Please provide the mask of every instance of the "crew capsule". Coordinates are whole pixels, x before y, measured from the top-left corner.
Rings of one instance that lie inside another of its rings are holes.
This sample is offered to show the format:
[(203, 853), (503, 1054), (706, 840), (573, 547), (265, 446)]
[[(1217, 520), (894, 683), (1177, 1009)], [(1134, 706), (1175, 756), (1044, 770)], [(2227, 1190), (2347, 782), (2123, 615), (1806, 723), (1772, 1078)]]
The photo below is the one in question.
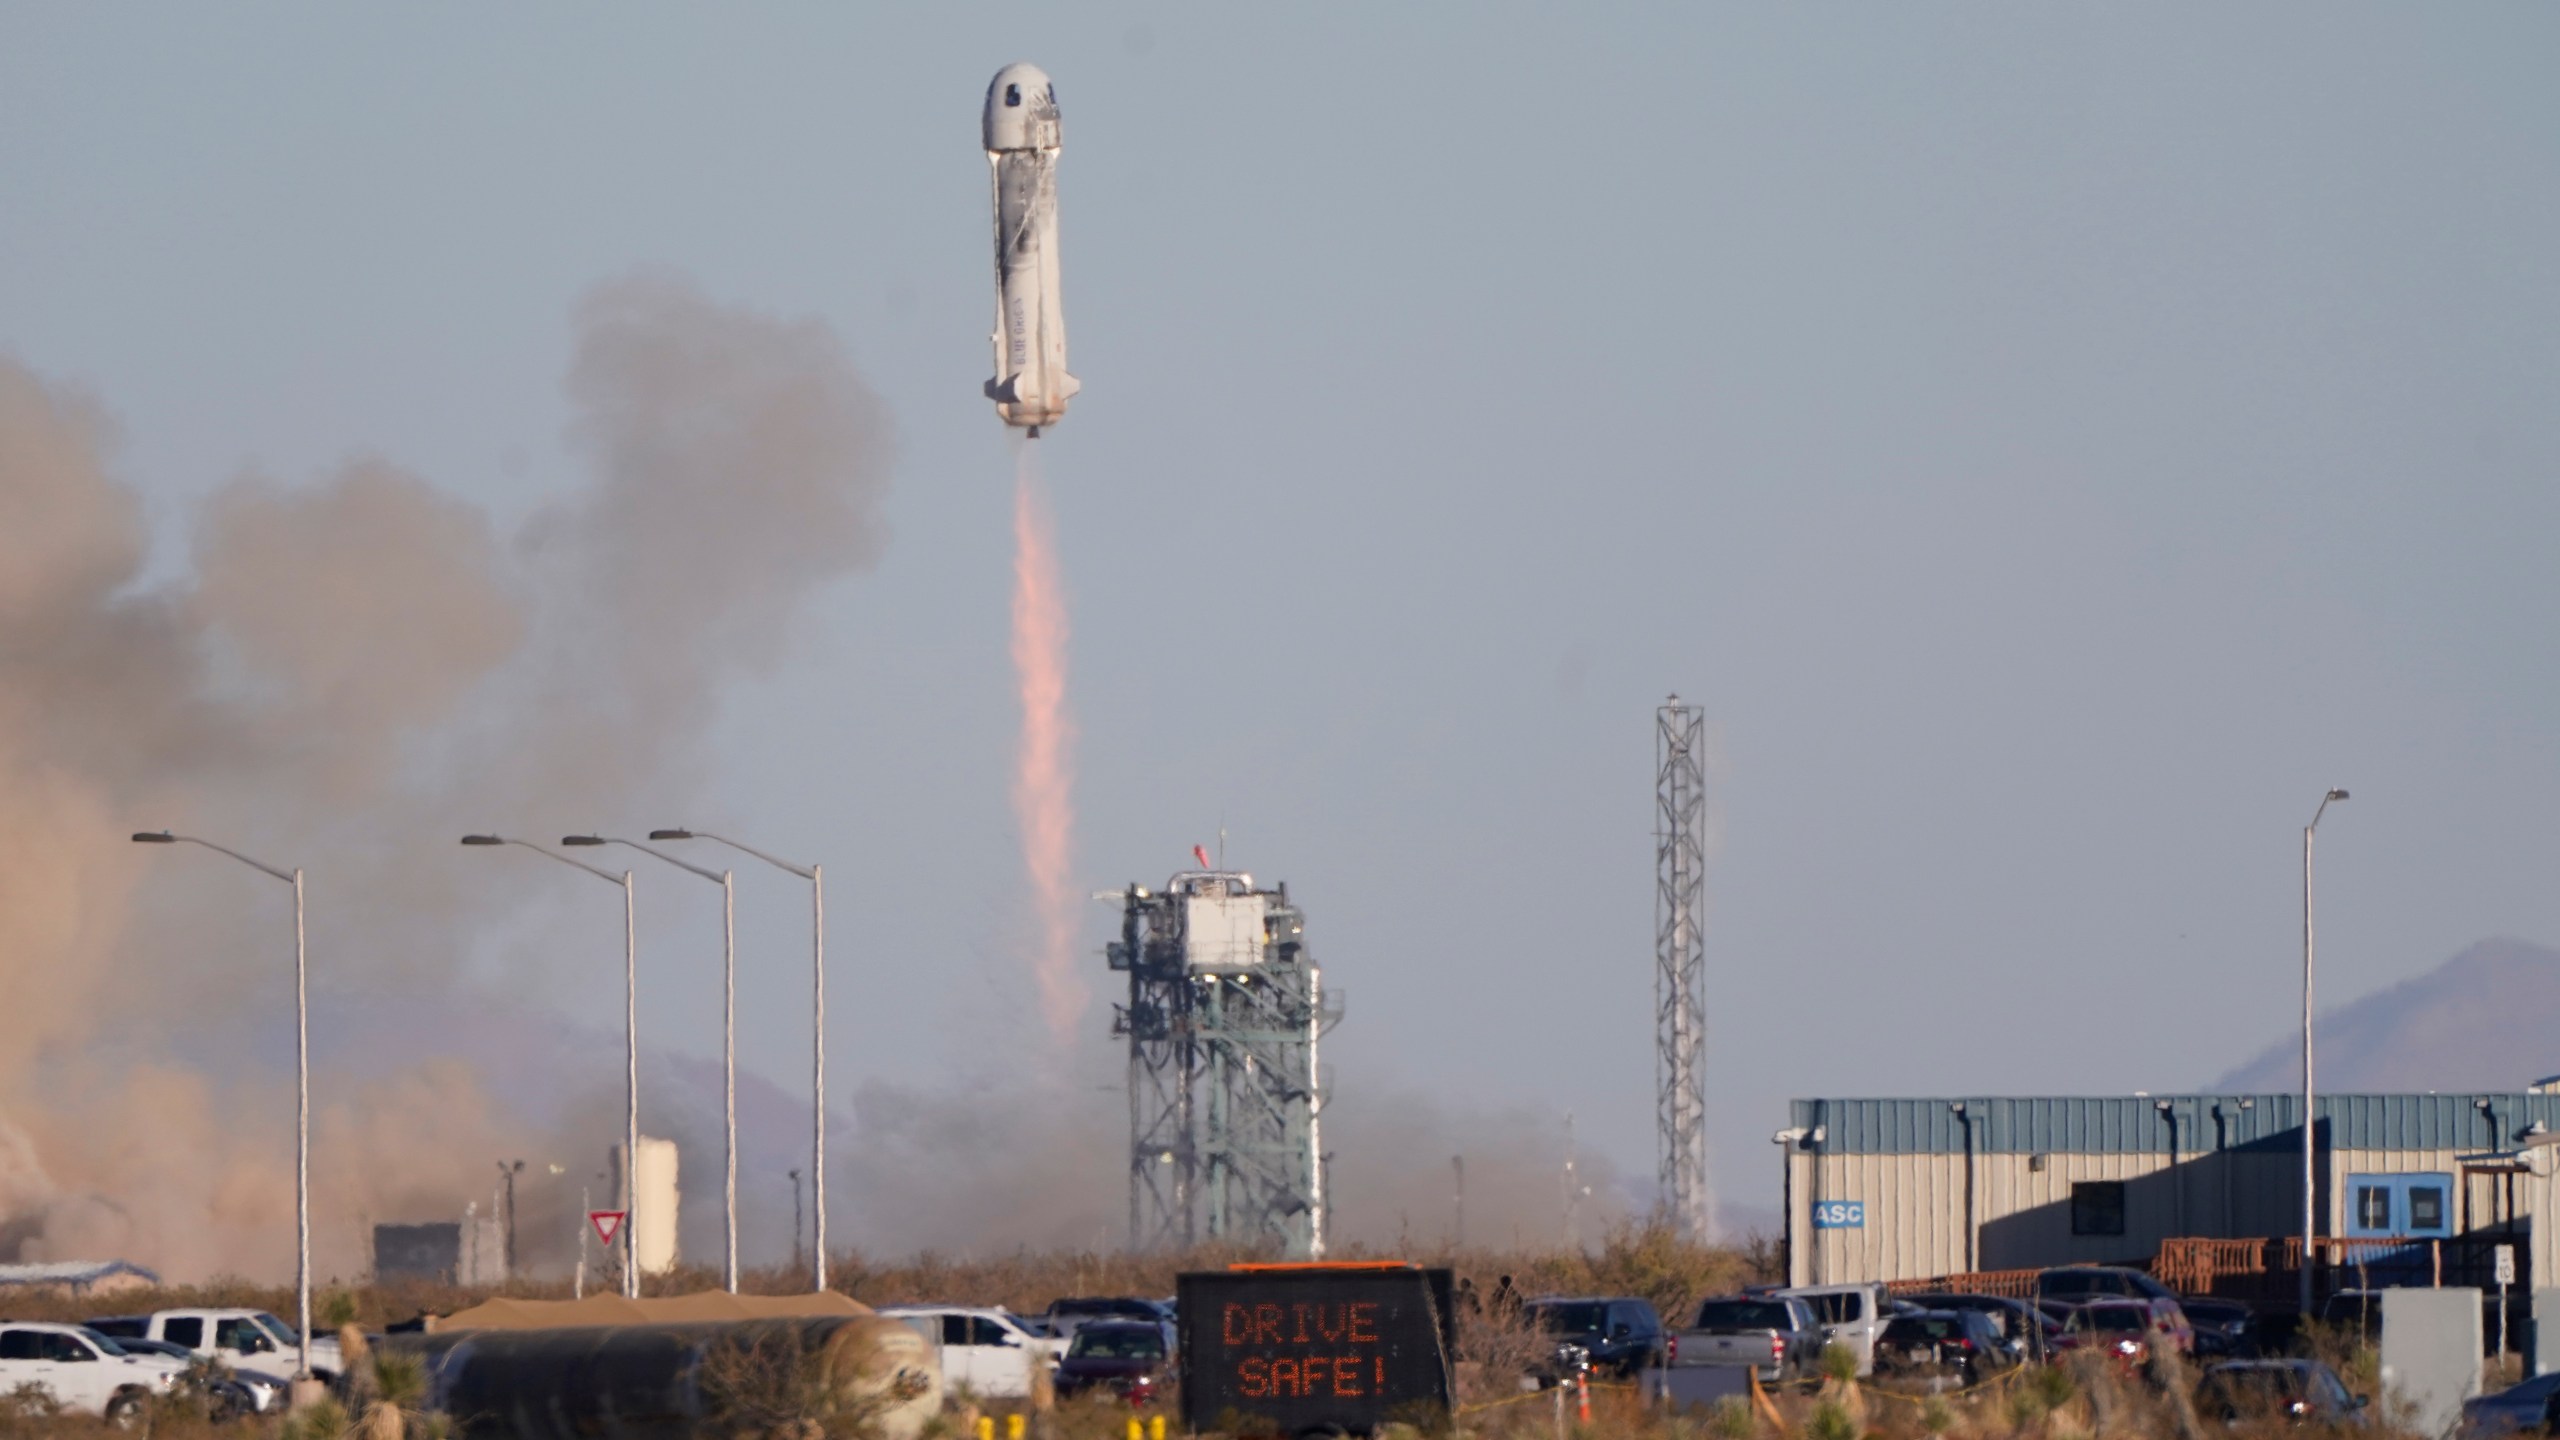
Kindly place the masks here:
[(1056, 150), (1061, 147), (1059, 113), (1051, 78), (1037, 66), (1019, 62), (1005, 67), (995, 75), (987, 93), (982, 120), (983, 147), (988, 151)]

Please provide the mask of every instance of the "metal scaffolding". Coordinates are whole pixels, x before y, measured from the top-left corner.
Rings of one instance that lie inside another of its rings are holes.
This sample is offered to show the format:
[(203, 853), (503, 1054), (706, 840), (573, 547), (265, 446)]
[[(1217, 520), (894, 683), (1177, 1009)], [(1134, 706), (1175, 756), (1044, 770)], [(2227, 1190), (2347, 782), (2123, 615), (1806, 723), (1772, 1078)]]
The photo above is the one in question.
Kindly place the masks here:
[(1266, 892), (1242, 872), (1200, 871), (1175, 875), (1159, 893), (1131, 884), (1124, 893), (1123, 935), (1107, 951), (1111, 969), (1128, 973), (1129, 998), (1115, 1007), (1114, 1034), (1129, 1040), (1130, 1167), (1129, 1244), (1132, 1250), (1188, 1247), (1203, 1241), (1277, 1245), (1292, 1259), (1324, 1256), (1327, 1195), (1322, 1144), (1320, 1039), (1342, 1017), (1341, 999), (1324, 993), (1320, 970), (1303, 945), (1303, 916), (1289, 901), (1285, 884)]
[(1657, 1111), (1660, 1198), (1680, 1236), (1700, 1244), (1709, 1239), (1711, 1221), (1704, 1140), (1705, 1004), (1703, 990), (1703, 840), (1705, 793), (1702, 762), (1703, 714), (1697, 707), (1682, 705), (1675, 693), (1657, 711), (1656, 955)]

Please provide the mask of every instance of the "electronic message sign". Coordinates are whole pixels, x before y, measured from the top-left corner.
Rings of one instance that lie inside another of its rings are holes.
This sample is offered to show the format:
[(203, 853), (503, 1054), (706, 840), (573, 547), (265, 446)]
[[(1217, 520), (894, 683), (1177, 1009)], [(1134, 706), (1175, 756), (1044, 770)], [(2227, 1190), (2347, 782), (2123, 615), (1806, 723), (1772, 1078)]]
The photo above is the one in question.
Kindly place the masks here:
[(1392, 1264), (1238, 1266), (1227, 1271), (1185, 1274), (1177, 1278), (1184, 1424), (1199, 1432), (1244, 1419), (1269, 1425), (1269, 1433), (1295, 1435), (1311, 1430), (1372, 1432), (1392, 1418), (1422, 1419), (1451, 1407), (1454, 1336), (1450, 1271)]

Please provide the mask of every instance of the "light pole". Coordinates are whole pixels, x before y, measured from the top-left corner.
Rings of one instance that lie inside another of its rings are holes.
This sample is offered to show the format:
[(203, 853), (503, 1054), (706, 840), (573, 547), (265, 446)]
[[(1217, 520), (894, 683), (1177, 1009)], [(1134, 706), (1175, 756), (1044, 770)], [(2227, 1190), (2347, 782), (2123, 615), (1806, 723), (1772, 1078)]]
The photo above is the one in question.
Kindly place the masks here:
[(617, 837), (585, 834), (562, 837), (563, 846), (623, 845), (720, 885), (723, 893), (724, 959), (724, 1126), (726, 1149), (724, 1190), (725, 1234), (724, 1289), (733, 1295), (739, 1291), (737, 1183), (738, 1146), (736, 1125), (734, 891), (731, 871), (711, 871), (643, 843)]
[(516, 1198), (515, 1193), (516, 1177), (522, 1173), (526, 1162), (520, 1159), (511, 1162), (497, 1161), (503, 1184), (503, 1212), (502, 1249), (503, 1281), (513, 1281), (517, 1270)]
[(639, 1208), (636, 1178), (639, 1128), (636, 998), (636, 911), (632, 873), (626, 870), (616, 874), (534, 843), (491, 834), (472, 834), (460, 838), (465, 846), (491, 846), (512, 845), (529, 850), (619, 886), (623, 893), (625, 928), (626, 1030), (626, 1131), (624, 1155), (625, 1212), (620, 1231), (623, 1265), (622, 1290), (626, 1299), (639, 1297), (640, 1280), (634, 1219)]
[(650, 831), (652, 841), (703, 839), (728, 847), (811, 882), (813, 903), (813, 1116), (811, 1178), (811, 1204), (814, 1221), (811, 1281), (814, 1293), (828, 1289), (826, 1228), (825, 1143), (826, 1117), (825, 920), (822, 867), (815, 863), (803, 867), (725, 837), (697, 830), (675, 828)]
[(2303, 1027), (2302, 1258), (2299, 1291), (2300, 1314), (2306, 1321), (2312, 1316), (2315, 1254), (2315, 1151), (2313, 1017), (2314, 936), (2313, 919), (2313, 850), (2316, 827), (2328, 804), (2349, 799), (2347, 790), (2334, 787), (2327, 792), (2303, 833)]
[(803, 1240), (805, 1219), (802, 1210), (801, 1172), (796, 1167), (787, 1172), (792, 1185), (794, 1207), (793, 1254), (795, 1263), (800, 1259)]
[(298, 1336), (296, 1381), (311, 1380), (309, 1357), (311, 1340), (309, 1166), (309, 1076), (307, 978), (303, 871), (299, 868), (288, 871), (271, 866), (216, 843), (196, 837), (163, 832), (134, 832), (133, 843), (154, 844), (190, 843), (210, 849), (292, 886), (294, 901), (295, 961), (297, 1030), (297, 1279), (296, 1284)]

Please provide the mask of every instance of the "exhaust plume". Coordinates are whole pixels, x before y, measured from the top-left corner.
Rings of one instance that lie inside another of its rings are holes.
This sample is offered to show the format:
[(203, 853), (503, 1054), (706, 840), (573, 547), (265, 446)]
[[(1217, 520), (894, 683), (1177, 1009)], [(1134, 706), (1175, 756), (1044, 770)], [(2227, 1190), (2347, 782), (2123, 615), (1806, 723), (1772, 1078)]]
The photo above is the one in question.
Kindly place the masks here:
[(1016, 548), (1012, 646), (1022, 705), (1022, 725), (1012, 794), (1034, 906), (1034, 971), (1053, 1041), (1062, 1048), (1073, 1038), (1088, 996), (1074, 961), (1079, 899), (1072, 877), (1072, 747), (1074, 734), (1066, 697), (1067, 616), (1059, 575), (1053, 523), (1035, 443), (1017, 441), (1014, 522)]

